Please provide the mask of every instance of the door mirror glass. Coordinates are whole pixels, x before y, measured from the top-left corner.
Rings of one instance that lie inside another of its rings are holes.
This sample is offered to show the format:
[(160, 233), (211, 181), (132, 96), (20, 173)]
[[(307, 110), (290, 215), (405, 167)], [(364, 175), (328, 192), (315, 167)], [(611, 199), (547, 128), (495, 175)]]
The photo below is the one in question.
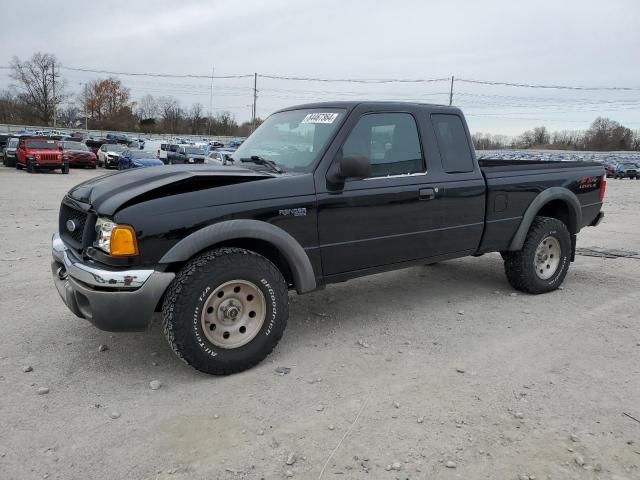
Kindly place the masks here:
[(352, 178), (365, 178), (370, 176), (371, 170), (371, 165), (368, 157), (357, 154), (345, 155), (339, 162), (339, 173), (341, 177), (345, 179)]
[(339, 154), (338, 158), (335, 159), (327, 175), (327, 180), (334, 185), (334, 188), (341, 188), (345, 180), (351, 178), (366, 178), (370, 176), (371, 168), (370, 162), (367, 156), (360, 154), (353, 154), (345, 155)]

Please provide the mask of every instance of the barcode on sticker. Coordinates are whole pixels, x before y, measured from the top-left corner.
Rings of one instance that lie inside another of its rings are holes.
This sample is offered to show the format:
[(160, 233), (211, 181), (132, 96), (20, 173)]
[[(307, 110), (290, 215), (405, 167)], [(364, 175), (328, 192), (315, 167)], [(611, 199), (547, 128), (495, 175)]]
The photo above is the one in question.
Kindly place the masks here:
[(316, 123), (329, 124), (333, 123), (338, 116), (338, 113), (310, 113), (305, 116), (301, 123)]

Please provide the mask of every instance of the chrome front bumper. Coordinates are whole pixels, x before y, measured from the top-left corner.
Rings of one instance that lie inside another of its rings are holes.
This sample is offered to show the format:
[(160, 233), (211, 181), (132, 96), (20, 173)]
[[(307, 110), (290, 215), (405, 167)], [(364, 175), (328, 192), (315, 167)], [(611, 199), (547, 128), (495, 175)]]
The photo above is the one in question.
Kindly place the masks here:
[(62, 299), (69, 309), (77, 316), (88, 320), (100, 329), (111, 331), (131, 331), (144, 330), (148, 325), (166, 289), (175, 276), (172, 272), (161, 272), (151, 269), (136, 269), (128, 270), (99, 268), (84, 261), (76, 256), (74, 252), (66, 248), (57, 232), (52, 239), (52, 272), (55, 285)]

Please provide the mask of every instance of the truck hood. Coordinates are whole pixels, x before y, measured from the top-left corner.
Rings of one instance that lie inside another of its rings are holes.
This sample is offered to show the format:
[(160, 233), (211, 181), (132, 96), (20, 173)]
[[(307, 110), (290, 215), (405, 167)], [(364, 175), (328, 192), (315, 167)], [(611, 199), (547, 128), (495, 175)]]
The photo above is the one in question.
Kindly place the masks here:
[(268, 172), (264, 172), (241, 168), (210, 166), (177, 165), (172, 167), (162, 166), (126, 170), (94, 178), (76, 186), (68, 192), (67, 196), (74, 201), (91, 205), (94, 211), (101, 215), (112, 216), (120, 209), (137, 202), (186, 192), (272, 178), (277, 175)]

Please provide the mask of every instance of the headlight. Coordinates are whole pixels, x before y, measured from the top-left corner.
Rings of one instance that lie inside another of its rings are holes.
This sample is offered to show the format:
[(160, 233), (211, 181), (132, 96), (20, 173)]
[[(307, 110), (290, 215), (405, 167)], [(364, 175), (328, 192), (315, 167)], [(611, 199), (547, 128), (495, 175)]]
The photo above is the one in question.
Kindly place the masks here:
[(128, 225), (119, 225), (108, 219), (99, 218), (96, 223), (97, 240), (94, 242), (94, 246), (113, 256), (133, 256), (138, 254), (137, 240), (135, 232), (132, 226)]

